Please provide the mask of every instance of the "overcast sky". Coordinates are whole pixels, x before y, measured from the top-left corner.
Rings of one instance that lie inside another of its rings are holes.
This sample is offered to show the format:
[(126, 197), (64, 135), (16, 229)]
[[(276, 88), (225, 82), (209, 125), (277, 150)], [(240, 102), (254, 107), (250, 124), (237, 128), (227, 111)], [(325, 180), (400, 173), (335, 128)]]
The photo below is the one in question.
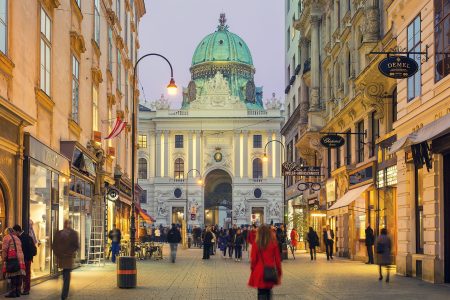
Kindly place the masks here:
[[(191, 79), (189, 69), (191, 65), (192, 56), (197, 45), (206, 35), (216, 31), (220, 12), (226, 13), (227, 22), (231, 31), (245, 40), (251, 51), (256, 72), (255, 77), (255, 85), (264, 87), (264, 100), (271, 97), (272, 92), (276, 93), (278, 98), (284, 99), (284, 1), (278, 0), (145, 0), (147, 13), (142, 19), (140, 24), (139, 41), (141, 46), (138, 57), (154, 51), (167, 57), (172, 62), (176, 82), (179, 88), (178, 95), (170, 98), (173, 103), (170, 107), (177, 108), (180, 104), (182, 87), (186, 87)], [(158, 98), (162, 93), (166, 93), (166, 87), (170, 78), (169, 66), (162, 60), (156, 57), (146, 59), (140, 63), (140, 80), (148, 104)], [(140, 86), (142, 102), (144, 97)]]

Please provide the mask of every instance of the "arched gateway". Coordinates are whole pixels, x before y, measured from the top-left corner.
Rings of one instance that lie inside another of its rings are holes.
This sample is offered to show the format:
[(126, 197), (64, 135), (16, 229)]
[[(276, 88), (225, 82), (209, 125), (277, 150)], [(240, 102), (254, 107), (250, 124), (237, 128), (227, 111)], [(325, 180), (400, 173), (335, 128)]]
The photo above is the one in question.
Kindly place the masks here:
[(218, 225), (221, 227), (227, 228), (231, 226), (232, 218), (232, 178), (226, 171), (219, 169), (215, 169), (207, 174), (205, 179), (204, 196), (204, 220), (205, 225)]

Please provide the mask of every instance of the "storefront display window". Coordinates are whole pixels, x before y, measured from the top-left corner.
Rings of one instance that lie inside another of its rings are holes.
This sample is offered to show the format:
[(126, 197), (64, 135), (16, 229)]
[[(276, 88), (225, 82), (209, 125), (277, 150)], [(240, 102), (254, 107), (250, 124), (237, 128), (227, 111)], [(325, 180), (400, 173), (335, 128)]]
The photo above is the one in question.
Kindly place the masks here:
[(415, 214), (416, 220), (416, 253), (423, 253), (424, 247), (424, 237), (423, 214), (423, 168), (416, 168), (415, 173), (415, 208), (416, 216)]
[(50, 274), (51, 258), (51, 212), (52, 172), (39, 164), (31, 162), (30, 167), (30, 235), (36, 237), (37, 243), (37, 254), (34, 258), (31, 267), (32, 273), (32, 277), (38, 277)]

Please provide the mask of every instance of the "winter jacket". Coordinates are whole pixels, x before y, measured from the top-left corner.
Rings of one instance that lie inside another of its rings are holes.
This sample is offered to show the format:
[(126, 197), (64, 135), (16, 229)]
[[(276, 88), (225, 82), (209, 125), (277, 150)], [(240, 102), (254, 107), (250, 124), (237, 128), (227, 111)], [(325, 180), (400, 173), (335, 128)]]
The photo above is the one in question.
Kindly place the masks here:
[(298, 234), (296, 230), (291, 230), (290, 237), (291, 241), (291, 245), (294, 247), (297, 247), (298, 241)]
[(247, 240), (248, 243), (252, 245), (255, 242), (256, 238), (256, 232), (258, 231), (254, 230), (251, 230), (248, 235)]
[(392, 248), (391, 240), (388, 235), (381, 235), (377, 238), (376, 253), (377, 251), (378, 260), (378, 264), (383, 265), (389, 265), (392, 263), (391, 252), (391, 246)]
[(25, 262), (32, 261), (33, 261), (33, 257), (37, 254), (37, 249), (35, 245), (33, 240), (27, 233), (23, 232), (19, 237), (20, 240), (22, 244), (22, 249), (24, 257)]
[(212, 244), (212, 239), (213, 241), (214, 236), (212, 232), (207, 232), (209, 231), (205, 232), (203, 240), (203, 244), (210, 245)]
[(180, 243), (181, 239), (181, 235), (179, 230), (176, 228), (171, 228), (168, 233), (167, 238), (168, 243)]
[(307, 239), (309, 246), (310, 249), (314, 249), (312, 248), (319, 246), (319, 238), (316, 232), (314, 231), (309, 231), (307, 235)]
[(72, 269), (74, 262), (74, 257), (76, 252), (79, 248), (79, 241), (78, 234), (75, 230), (71, 229), (64, 229), (57, 232), (56, 233), (53, 240), (53, 250), (55, 255), (57, 259), (58, 266), (63, 269)]
[(245, 241), (243, 235), (241, 234), (236, 234), (234, 237), (234, 243), (233, 243), (235, 247), (237, 246), (241, 246), (243, 245)]
[[(280, 254), (277, 242), (273, 239), (266, 248), (260, 250), (256, 243), (252, 245), (251, 254), (251, 274), (248, 283), (250, 287), (261, 289), (271, 289), (275, 285), (281, 284), (281, 277), (282, 273), (281, 264)], [(276, 267), (278, 275), (278, 281), (276, 284), (264, 281), (264, 266)]]

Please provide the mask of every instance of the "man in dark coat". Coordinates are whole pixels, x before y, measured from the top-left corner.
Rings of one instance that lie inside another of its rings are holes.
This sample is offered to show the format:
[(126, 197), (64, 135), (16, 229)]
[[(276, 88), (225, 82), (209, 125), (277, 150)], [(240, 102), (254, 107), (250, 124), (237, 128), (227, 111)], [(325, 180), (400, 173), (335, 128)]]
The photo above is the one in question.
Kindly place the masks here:
[(374, 264), (373, 246), (374, 244), (374, 232), (370, 225), (370, 223), (365, 230), (365, 243), (367, 248), (368, 258), (369, 259), (367, 263), (368, 264)]
[(323, 238), (326, 248), (327, 260), (333, 259), (333, 255), (334, 235), (334, 231), (329, 227), (331, 226), (327, 225), (323, 232)]
[(172, 224), (172, 228), (169, 231), (167, 235), (167, 240), (170, 246), (170, 258), (172, 263), (175, 263), (176, 255), (177, 251), (177, 247), (181, 240), (181, 236), (180, 231), (176, 226), (175, 224)]
[(111, 248), (112, 256), (111, 260), (114, 264), (116, 260), (116, 256), (119, 254), (120, 248), (121, 236), (121, 232), (117, 227), (116, 229), (116, 225), (114, 223), (113, 228), (109, 233), (108, 236), (110, 240), (111, 238)]
[(210, 259), (210, 253), (212, 245), (212, 241), (214, 237), (211, 231), (211, 227), (207, 227), (204, 233), (203, 238), (203, 259)]
[(70, 220), (64, 220), (64, 229), (57, 232), (54, 237), (53, 244), (53, 251), (57, 259), (58, 266), (63, 270), (63, 287), (62, 291), (61, 298), (63, 300), (67, 299), (69, 292), (71, 272), (73, 268), (74, 258), (76, 252), (79, 248), (79, 242), (78, 233), (72, 229), (72, 225)]
[(13, 228), (20, 240), (22, 245), (22, 249), (24, 256), (25, 268), (26, 274), (23, 279), (23, 288), (22, 295), (28, 295), (30, 291), (31, 269), (31, 265), (33, 258), (37, 253), (37, 249), (32, 238), (26, 233), (22, 231), (21, 225), (15, 225)]

